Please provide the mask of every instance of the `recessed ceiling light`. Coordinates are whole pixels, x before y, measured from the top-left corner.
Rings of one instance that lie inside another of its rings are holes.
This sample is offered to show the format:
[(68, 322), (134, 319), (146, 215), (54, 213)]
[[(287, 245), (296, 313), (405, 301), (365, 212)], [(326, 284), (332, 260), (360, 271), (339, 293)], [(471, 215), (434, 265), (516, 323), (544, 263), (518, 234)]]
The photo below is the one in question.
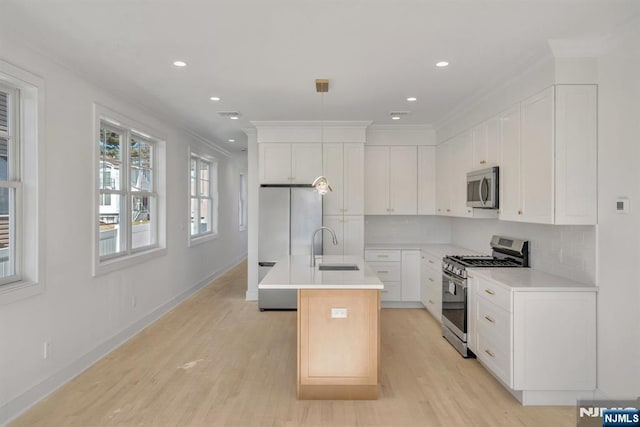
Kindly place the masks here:
[(174, 61), (173, 64), (174, 66), (179, 67), (184, 67), (188, 64), (186, 62), (182, 61)]
[(220, 101), (221, 99), (221, 98), (213, 96), (209, 98), (212, 101)]
[(413, 102), (417, 101), (417, 98), (415, 97), (408, 97), (407, 100), (409, 102)]
[(237, 120), (240, 118), (236, 115), (228, 117), (232, 120)]
[(235, 139), (228, 139), (228, 142), (232, 143), (235, 142)]
[(441, 61), (434, 64), (438, 67), (445, 67), (449, 65), (449, 62), (445, 61)]
[(400, 116), (391, 116), (391, 119), (394, 120), (399, 120), (400, 118)]

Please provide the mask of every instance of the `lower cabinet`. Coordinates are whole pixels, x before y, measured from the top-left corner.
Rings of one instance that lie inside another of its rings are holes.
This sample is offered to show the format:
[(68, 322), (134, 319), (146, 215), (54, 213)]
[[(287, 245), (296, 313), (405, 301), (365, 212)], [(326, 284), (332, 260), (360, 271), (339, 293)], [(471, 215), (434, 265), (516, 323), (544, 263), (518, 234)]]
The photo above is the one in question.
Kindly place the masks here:
[(381, 301), (404, 302), (420, 302), (421, 298), (421, 290), (420, 286), (421, 268), (420, 262), (421, 258), (419, 250), (391, 250), (367, 249), (365, 252), (365, 260), (370, 268), (374, 271), (383, 283), (385, 287), (381, 294)]
[(572, 286), (543, 288), (515, 287), (483, 277), (478, 271), (474, 271), (468, 280), (469, 303), (468, 310), (468, 345), (485, 367), (508, 388), (524, 405), (569, 404), (595, 390), (596, 384), (596, 290), (571, 290)]
[(441, 322), (442, 308), (442, 285), (441, 260), (431, 254), (423, 253), (422, 257), (421, 286), (421, 296), (420, 300), (425, 307), (437, 320)]

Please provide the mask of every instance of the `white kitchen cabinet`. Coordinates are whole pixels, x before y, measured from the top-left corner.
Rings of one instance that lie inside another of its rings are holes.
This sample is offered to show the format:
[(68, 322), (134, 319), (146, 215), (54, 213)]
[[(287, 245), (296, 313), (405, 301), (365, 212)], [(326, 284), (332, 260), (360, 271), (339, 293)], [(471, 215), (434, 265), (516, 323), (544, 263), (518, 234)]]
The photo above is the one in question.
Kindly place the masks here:
[(494, 117), (477, 126), (472, 130), (473, 148), (472, 170), (478, 170), (498, 165), (499, 130), (500, 124), (498, 117)]
[(421, 255), (419, 250), (415, 249), (365, 249), (365, 260), (369, 266), (376, 274), (383, 283), (385, 287), (381, 297), (383, 301), (416, 303), (421, 301), (420, 285), (421, 273)]
[[(581, 288), (569, 280), (563, 285), (565, 279), (528, 271), (523, 273), (532, 275), (524, 281), (531, 286), (514, 286), (490, 278), (491, 274), (479, 269), (469, 273), (468, 345), (485, 367), (511, 389), (523, 404), (566, 404), (577, 397), (596, 388), (596, 290), (592, 287)], [(538, 287), (535, 283), (536, 279), (542, 284)]]
[(546, 89), (522, 102), (499, 116), (500, 124), (500, 219), (504, 220), (548, 224), (597, 224), (597, 94), (595, 85), (558, 85)]
[(450, 208), (452, 216), (463, 217), (471, 217), (473, 213), (472, 209), (466, 206), (467, 192), (467, 173), (472, 171), (472, 136), (471, 132), (464, 132), (453, 139), (451, 149), (451, 156), (449, 165), (450, 169), (450, 187), (451, 195)]
[(365, 214), (370, 215), (417, 215), (417, 148), (413, 146), (371, 146), (365, 148)]
[(323, 214), (328, 215), (364, 215), (364, 144), (348, 143), (343, 144), (324, 144), (323, 163), (323, 173), (327, 178), (333, 190), (325, 195), (323, 201)]
[(436, 212), (436, 150), (435, 146), (418, 146), (418, 193), (417, 210), (418, 215), (434, 215)]
[(419, 250), (402, 250), (402, 262), (402, 274), (401, 278), (402, 288), (402, 301), (420, 301), (421, 255)]
[(259, 175), (261, 184), (311, 184), (318, 176), (322, 175), (322, 157), (321, 144), (317, 143), (261, 143), (259, 146)]
[(364, 216), (325, 215), (323, 218), (323, 225), (332, 229), (335, 233), (338, 240), (338, 245), (334, 245), (330, 233), (323, 233), (323, 254), (328, 255), (347, 255), (362, 256), (364, 248)]
[(441, 322), (442, 306), (442, 285), (441, 260), (428, 253), (423, 253), (422, 258), (421, 295), (421, 302), (434, 318)]
[(447, 141), (437, 146), (436, 151), (436, 215), (451, 215), (451, 182), (450, 178), (451, 172), (451, 141)]

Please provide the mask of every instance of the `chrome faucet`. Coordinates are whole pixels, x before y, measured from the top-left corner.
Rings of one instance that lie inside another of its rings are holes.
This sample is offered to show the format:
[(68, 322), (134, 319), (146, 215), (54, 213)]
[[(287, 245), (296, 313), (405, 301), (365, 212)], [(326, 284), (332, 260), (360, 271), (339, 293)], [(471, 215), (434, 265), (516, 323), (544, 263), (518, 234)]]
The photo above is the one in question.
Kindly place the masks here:
[(315, 242), (316, 234), (320, 231), (325, 230), (329, 231), (332, 236), (332, 241), (334, 245), (338, 245), (338, 241), (334, 231), (331, 228), (323, 226), (314, 231), (312, 234), (311, 241), (311, 261), (310, 265), (315, 268), (316, 264), (314, 242)]

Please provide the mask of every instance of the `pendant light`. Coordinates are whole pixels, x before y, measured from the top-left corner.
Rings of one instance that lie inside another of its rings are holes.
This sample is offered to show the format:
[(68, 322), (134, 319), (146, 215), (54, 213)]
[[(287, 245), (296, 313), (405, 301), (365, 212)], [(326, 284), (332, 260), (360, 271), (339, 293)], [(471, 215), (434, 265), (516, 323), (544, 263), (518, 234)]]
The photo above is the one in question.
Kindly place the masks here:
[[(323, 162), (324, 154), (323, 148), (324, 138), (324, 122), (322, 121), (323, 117), (324, 105), (324, 93), (328, 93), (328, 87), (329, 83), (328, 79), (316, 79), (316, 91), (321, 94), (321, 157), (322, 173), (324, 173), (324, 166)], [(327, 179), (323, 174), (315, 179), (312, 185), (320, 195), (325, 196), (329, 191), (333, 191)]]

